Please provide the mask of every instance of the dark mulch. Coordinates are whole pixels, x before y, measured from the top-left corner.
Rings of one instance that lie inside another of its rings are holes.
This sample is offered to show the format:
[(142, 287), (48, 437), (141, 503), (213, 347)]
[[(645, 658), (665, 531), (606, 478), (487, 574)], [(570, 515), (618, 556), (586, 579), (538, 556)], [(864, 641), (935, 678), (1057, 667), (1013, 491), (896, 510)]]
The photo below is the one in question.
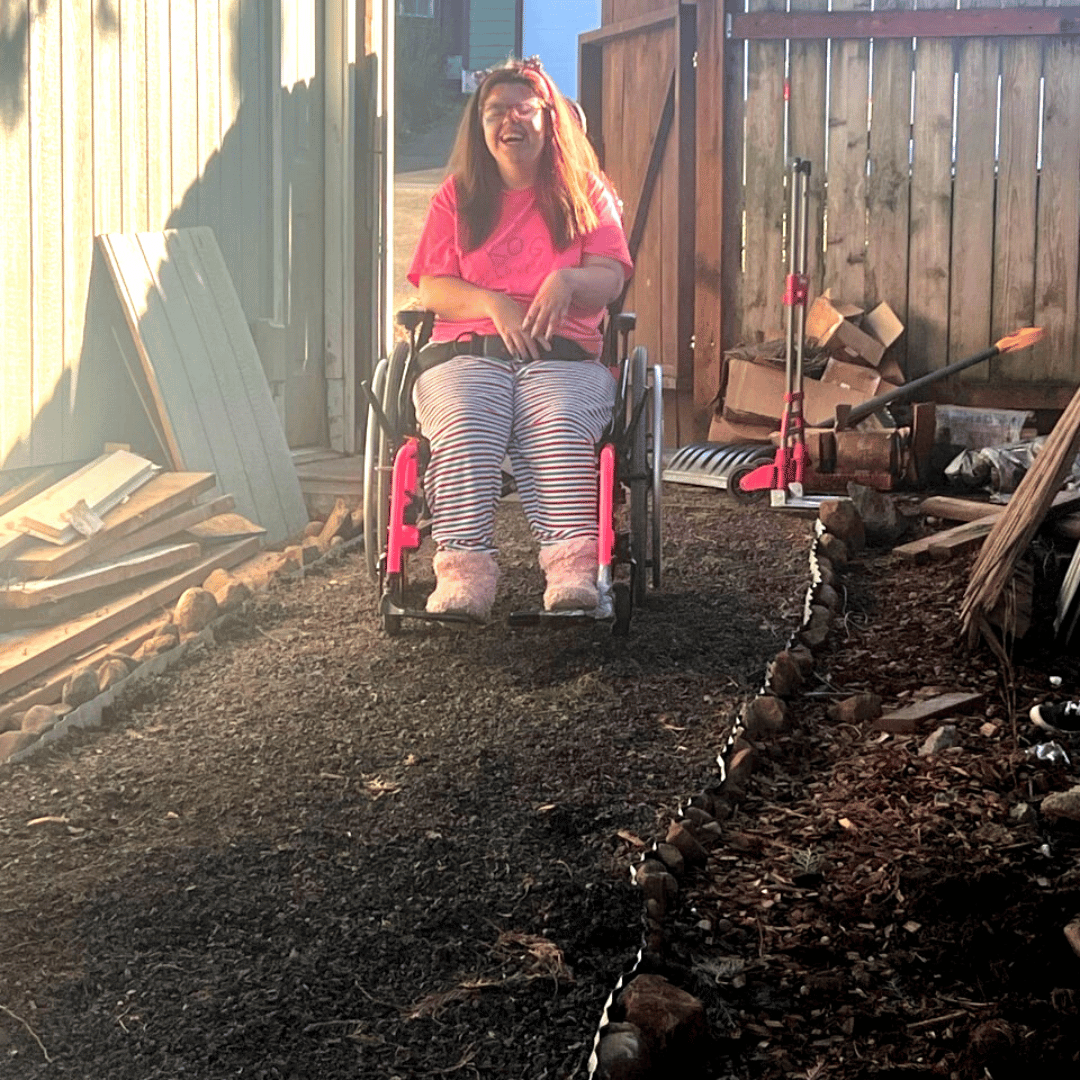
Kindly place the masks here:
[[(465, 635), (418, 627), (391, 641), (375, 628), (373, 588), (352, 554), (259, 599), (206, 653), (132, 694), (100, 730), (0, 774), (0, 1041), (5, 1078), (399, 1077), (581, 1078), (603, 1003), (640, 943), (642, 902), (628, 875), (642, 845), (663, 830), (681, 799), (715, 780), (714, 758), (738, 709), (761, 688), (766, 663), (800, 624), (811, 523), (775, 510), (737, 507), (720, 492), (668, 490), (668, 579), (622, 640), (599, 628), (511, 633), (501, 624)], [(1080, 688), (1077, 661), (1033, 649), (1008, 678), (986, 656), (957, 648), (955, 612), (966, 577), (963, 562), (913, 569), (873, 552), (845, 571), (846, 605), (808, 693), (791, 703), (793, 732), (769, 745), (706, 873), (687, 880), (673, 921), (668, 973), (705, 1000), (716, 1037), (700, 1076), (839, 1078), (922, 1075), (1001, 1080), (1038, 1064), (1040, 1076), (1077, 1075), (1079, 966), (1060, 930), (1080, 908), (1074, 844), (1038, 817), (1040, 794), (1076, 781), (1069, 769), (1031, 764), (1027, 726), (1014, 723), (1056, 673)], [(932, 688), (985, 690), (981, 714), (956, 718), (963, 746), (931, 760), (917, 756), (919, 741), (827, 722), (827, 697), (872, 688), (890, 702)], [(542, 584), (515, 507), (504, 507), (502, 615), (536, 601)]]
[[(600, 628), (509, 633), (502, 622), (468, 635), (417, 627), (395, 640), (384, 639), (374, 620), (374, 595), (359, 556), (349, 556), (263, 598), (204, 656), (141, 689), (117, 710), (110, 727), (1, 774), (0, 1002), (28, 1023), (53, 1062), (13, 1017), (0, 1015), (5, 1076), (152, 1077), (414, 1077), (444, 1075), (555, 1078), (581, 1074), (605, 998), (640, 943), (641, 898), (628, 881), (626, 832), (649, 836), (682, 796), (709, 779), (720, 722), (758, 688), (765, 662), (795, 627), (807, 574), (808, 522), (736, 508), (719, 493), (685, 491), (670, 500), (669, 579), (623, 640)], [(504, 512), (504, 586), (499, 615), (536, 603), (542, 582), (516, 506)]]

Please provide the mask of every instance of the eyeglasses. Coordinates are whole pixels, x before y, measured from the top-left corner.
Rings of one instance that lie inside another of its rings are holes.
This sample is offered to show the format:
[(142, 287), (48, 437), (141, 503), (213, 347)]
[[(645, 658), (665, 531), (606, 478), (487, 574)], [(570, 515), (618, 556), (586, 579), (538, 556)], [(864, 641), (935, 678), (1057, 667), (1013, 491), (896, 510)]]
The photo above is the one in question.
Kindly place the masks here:
[(511, 105), (504, 105), (495, 103), (485, 106), (481, 115), (482, 123), (486, 126), (499, 126), (508, 116), (523, 123), (527, 123), (533, 120), (545, 107), (543, 102), (534, 98)]

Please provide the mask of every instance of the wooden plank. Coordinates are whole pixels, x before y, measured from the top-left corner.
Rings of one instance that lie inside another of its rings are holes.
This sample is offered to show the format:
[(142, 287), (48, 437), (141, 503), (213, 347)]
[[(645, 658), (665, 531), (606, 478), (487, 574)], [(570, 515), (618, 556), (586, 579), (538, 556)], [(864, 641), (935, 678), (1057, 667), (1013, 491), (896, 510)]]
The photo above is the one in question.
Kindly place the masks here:
[(725, 96), (725, 46), (720, 6), (716, 4), (699, 5), (697, 16), (698, 50), (697, 95), (710, 106), (696, 110), (696, 137), (697, 148), (695, 189), (697, 232), (694, 278), (694, 375), (695, 441), (703, 440), (707, 435), (715, 398), (720, 388), (722, 352), (721, 327), (723, 298), (721, 284), (722, 226), (723, 202), (726, 189), (724, 131), (724, 115), (727, 108), (735, 106)]
[[(177, 362), (163, 370), (169, 384), (164, 388), (157, 367), (169, 346), (169, 340), (162, 336), (160, 312), (156, 297), (151, 294), (148, 279), (149, 272), (133, 237), (123, 234), (98, 235), (97, 241), (106, 263), (142, 365), (146, 391), (152, 400), (157, 419), (156, 427), (167, 446), (169, 461), (174, 470), (183, 471), (188, 467), (170, 412), (170, 407), (189, 417), (196, 415), (195, 400), (185, 379), (170, 373), (179, 366)], [(209, 438), (204, 431), (201, 444), (195, 444), (192, 432), (186, 431), (186, 437), (191, 444), (205, 446)], [(152, 307), (157, 318), (149, 318)]]
[(113, 654), (132, 655), (141, 644), (157, 633), (162, 621), (160, 614), (156, 614), (134, 628), (120, 635), (103, 646), (89, 650), (72, 663), (52, 671), (43, 683), (0, 705), (0, 722), (38, 704), (53, 704), (61, 701), (64, 688), (73, 674), (86, 667), (96, 667)]
[[(27, 108), (17, 107), (5, 112), (0, 149), (0, 309), (3, 313), (3, 361), (0, 365), (0, 468), (21, 468), (33, 464), (30, 442), (33, 419), (33, 340), (31, 274), (32, 247), (31, 224), (30, 119)], [(17, 31), (4, 54), (9, 67), (3, 75), (7, 100), (26, 103), (29, 95), (29, 34), (18, 48), (21, 36)]]
[[(193, 251), (198, 254), (201, 274), (217, 306), (246, 397), (247, 406), (252, 412), (286, 530), (280, 539), (292, 538), (304, 530), (308, 517), (287, 442), (280, 424), (249, 328), (234, 287), (211, 230), (197, 229), (191, 232), (190, 239)], [(269, 542), (277, 541), (267, 521), (259, 521), (268, 528)]]
[[(948, 293), (949, 249), (951, 234), (953, 57), (952, 44), (946, 40), (919, 41), (915, 59), (914, 148), (912, 183), (907, 343), (907, 377), (911, 379), (945, 366), (948, 356)], [(950, 0), (926, 0), (929, 6), (944, 7)]]
[(98, 556), (123, 538), (134, 534), (138, 535), (151, 524), (214, 487), (216, 480), (214, 473), (163, 473), (153, 478), (119, 505), (104, 515), (105, 529), (92, 537), (78, 540), (61, 548), (44, 542), (34, 545), (0, 567), (0, 574), (6, 571), (19, 578), (40, 578), (53, 576)]
[[(86, 331), (86, 320), (70, 316), (71, 312), (89, 307), (93, 246), (89, 238), (94, 235), (94, 187), (87, 179), (93, 174), (93, 120), (92, 0), (71, 0), (59, 6), (61, 17), (61, 41), (60, 94), (63, 122), (61, 132), (63, 163), (62, 178), (63, 282), (64, 304), (69, 316), (63, 319), (63, 351), (65, 374), (62, 385), (62, 406), (66, 417), (74, 414), (74, 388), (78, 381)], [(84, 455), (85, 426), (65, 423), (60, 451), (64, 458), (70, 459)]]
[(972, 550), (980, 547), (993, 526), (994, 518), (983, 518), (976, 521), (966, 523), (933, 538), (927, 549), (931, 559), (935, 561), (944, 561), (959, 553)]
[[(940, 517), (948, 520), (973, 521), (1000, 515), (1005, 509), (1007, 504), (995, 504), (948, 496), (932, 496), (923, 500), (919, 505), (919, 512), (925, 515)], [(1066, 515), (1080, 507), (1080, 492), (1068, 491), (1060, 491), (1055, 495), (1048, 508), (1047, 513), (1048, 518)]]
[(267, 527), (272, 544), (302, 532), (307, 517), (295, 472), (243, 312), (211, 230), (205, 227), (189, 231), (102, 238), (121, 297), (145, 297), (142, 309), (132, 309), (131, 323), (166, 432), (184, 461), (216, 473), (221, 488), (234, 494), (241, 510)]
[[(745, 271), (742, 289), (742, 331), (739, 338), (748, 341), (761, 341), (783, 336), (785, 321), (783, 299), (786, 273), (784, 239), (784, 222), (787, 205), (785, 180), (784, 109), (784, 44), (779, 42), (756, 42), (750, 45), (747, 60), (747, 90), (745, 104), (745, 180), (747, 195), (745, 203)], [(751, 0), (751, 9), (759, 11), (783, 10), (782, 0)]]
[[(868, 303), (886, 301), (903, 323), (907, 322), (908, 252), (910, 189), (909, 156), (911, 88), (913, 54), (910, 40), (874, 41), (871, 99), (872, 107), (869, 152), (870, 172), (867, 183), (868, 224), (866, 278), (866, 296)], [(913, 0), (879, 0), (879, 9), (905, 10), (913, 7)], [(906, 369), (906, 336), (892, 346), (891, 355)]]
[(243, 269), (240, 228), (242, 210), (251, 195), (244, 190), (240, 128), (242, 124), (241, 109), (243, 102), (240, 71), (241, 51), (246, 47), (240, 38), (241, 0), (219, 0), (219, 31), (225, 46), (220, 51), (220, 88), (219, 101), (222, 148), (217, 161), (221, 172), (222, 204), (227, 211), (214, 228), (226, 263), (234, 280), (241, 279)]
[(58, 459), (63, 443), (63, 430), (68, 417), (64, 409), (64, 321), (63, 261), (62, 138), (62, 99), (56, 92), (56, 76), (61, 64), (61, 17), (57, 5), (42, 6), (30, 23), (30, 91), (28, 106), (31, 116), (30, 168), (33, 187), (30, 209), (32, 240), (33, 367), (32, 394), (34, 416), (31, 431), (31, 458), (43, 464)]
[[(674, 250), (666, 259), (674, 264), (673, 309), (666, 309), (665, 322), (671, 323), (675, 334), (675, 358), (679, 390), (688, 400), (690, 410), (683, 409), (685, 422), (677, 433), (679, 446), (693, 438), (694, 280), (696, 261), (696, 105), (697, 7), (690, 4), (681, 4), (674, 37), (676, 76), (676, 133), (673, 180), (675, 207), (674, 233), (667, 238)], [(702, 417), (703, 434), (707, 434), (707, 424)]]
[(114, 561), (83, 568), (51, 579), (21, 583), (0, 590), (0, 609), (21, 610), (34, 608), (109, 587), (178, 566), (198, 558), (201, 552), (200, 544), (193, 542), (137, 551)]
[(914, 734), (924, 722), (953, 714), (970, 713), (980, 708), (985, 700), (985, 694), (968, 692), (951, 692), (920, 701), (886, 712), (872, 723), (874, 728), (899, 734)]
[[(1080, 255), (1080, 200), (1077, 196), (1077, 181), (1080, 176), (1080, 60), (1080, 45), (1076, 38), (1044, 41), (1043, 76), (1045, 89), (1042, 140), (1042, 158), (1038, 184), (1037, 237), (1035, 276), (1035, 324), (1043, 327), (1047, 335), (1032, 353), (1031, 365), (1037, 379), (1075, 380), (1077, 347), (1080, 343), (1078, 302)], [(1059, 0), (1047, 0), (1048, 6), (1059, 6)]]
[[(791, 91), (788, 112), (790, 155), (811, 163), (808, 208), (807, 274), (810, 299), (822, 294), (826, 286), (824, 278), (823, 240), (826, 162), (825, 154), (826, 136), (827, 41), (792, 41), (789, 46)], [(820, 6), (820, 0), (791, 0), (791, 11), (814, 10)]]
[[(222, 316), (222, 308), (203, 269), (200, 254), (196, 251), (187, 232), (172, 231), (165, 234), (165, 256), (159, 268), (159, 286), (165, 296), (171, 296), (170, 319), (177, 339), (184, 349), (190, 379), (203, 378), (208, 392), (217, 396), (223, 406), (224, 422), (229, 425), (238, 451), (226, 473), (218, 472), (222, 490), (232, 492), (246, 509), (277, 538), (285, 538), (289, 532), (260, 428)], [(223, 443), (220, 458), (232, 452)], [(249, 331), (247, 337), (253, 350), (254, 344)], [(296, 474), (289, 456), (288, 467)]]
[(20, 508), (15, 528), (55, 543), (68, 543), (75, 538), (69, 516), (73, 507), (82, 503), (94, 514), (100, 515), (119, 503), (123, 498), (151, 479), (157, 467), (150, 461), (127, 451), (114, 451), (97, 459), (92, 466), (75, 474), (77, 479), (68, 478), (57, 483)]
[[(957, 45), (958, 90), (957, 97), (955, 178), (953, 192), (952, 253), (950, 268), (949, 358), (951, 362), (977, 353), (992, 344), (991, 332), (994, 219), (988, 208), (993, 206), (995, 187), (995, 135), (997, 127), (997, 88), (1001, 43), (996, 39), (971, 39)], [(989, 379), (990, 365), (974, 365), (956, 376), (963, 382), (984, 383)], [(993, 6), (997, 0), (962, 0), (964, 7)]]
[(239, 514), (224, 512), (211, 517), (201, 524), (194, 524), (187, 530), (191, 536), (206, 544), (220, 543), (247, 537), (264, 535), (266, 530)]
[(984, 526), (983, 531), (978, 534), (979, 542), (987, 535), (996, 517), (992, 514), (990, 517), (956, 526), (950, 529), (939, 531), (927, 536), (918, 538), (893, 548), (893, 554), (905, 561), (917, 563), (925, 563), (931, 559), (931, 547), (936, 544), (940, 546), (947, 545), (956, 535), (962, 539), (969, 535), (969, 530), (974, 526)]
[(71, 465), (57, 465), (46, 467), (35, 472), (33, 474), (0, 495), (0, 523), (9, 512), (19, 507), (33, 497), (44, 491), (73, 471)]
[(215, 552), (195, 565), (164, 581), (148, 585), (133, 593), (61, 626), (30, 633), (0, 648), (0, 694), (5, 694), (87, 648), (97, 644), (125, 627), (178, 598), (188, 588), (202, 584), (214, 569), (232, 567), (257, 552), (260, 545), (259, 537), (252, 537)]
[[(824, 281), (837, 299), (866, 307), (867, 302), (865, 277), (867, 129), (869, 77), (869, 46), (867, 41), (833, 40), (831, 51), (831, 87), (828, 123), (827, 226)], [(851, 10), (857, 0), (834, 0), (834, 10)]]
[[(992, 336), (996, 340), (1022, 326), (1032, 325), (1034, 313), (1037, 165), (1041, 63), (1040, 41), (1015, 39), (1002, 44), (1000, 135), (997, 198), (995, 206), (995, 243)], [(1003, 355), (989, 361), (989, 380), (1012, 379), (1039, 381), (1037, 372), (1033, 371), (1030, 349), (1016, 356)]]

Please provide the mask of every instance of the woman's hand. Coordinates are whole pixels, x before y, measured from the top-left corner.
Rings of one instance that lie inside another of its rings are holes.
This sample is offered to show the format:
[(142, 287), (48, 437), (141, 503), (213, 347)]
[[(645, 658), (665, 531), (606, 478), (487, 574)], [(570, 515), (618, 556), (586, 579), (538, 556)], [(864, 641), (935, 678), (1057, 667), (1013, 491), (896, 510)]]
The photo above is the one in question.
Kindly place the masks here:
[(541, 353), (537, 336), (525, 325), (521, 305), (505, 294), (496, 292), (489, 292), (487, 304), (487, 314), (511, 354), (523, 358), (539, 359)]
[(522, 329), (539, 341), (550, 352), (552, 338), (568, 314), (574, 297), (575, 284), (571, 268), (564, 268), (551, 272), (543, 282), (524, 317)]

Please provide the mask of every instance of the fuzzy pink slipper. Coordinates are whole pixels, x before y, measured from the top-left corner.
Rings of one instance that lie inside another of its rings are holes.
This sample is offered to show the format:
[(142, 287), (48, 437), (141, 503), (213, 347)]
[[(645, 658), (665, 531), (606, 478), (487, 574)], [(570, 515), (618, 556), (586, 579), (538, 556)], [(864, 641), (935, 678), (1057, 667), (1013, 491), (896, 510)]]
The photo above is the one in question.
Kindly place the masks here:
[(436, 587), (426, 601), (426, 611), (433, 613), (450, 613), (466, 615), (480, 622), (487, 622), (494, 601), (498, 576), (498, 566), (493, 552), (442, 550), (435, 553), (433, 565), (436, 576)]
[(597, 539), (593, 537), (581, 537), (540, 548), (539, 562), (545, 573), (547, 585), (544, 595), (544, 606), (546, 610), (591, 610), (598, 605), (597, 577), (598, 573)]

